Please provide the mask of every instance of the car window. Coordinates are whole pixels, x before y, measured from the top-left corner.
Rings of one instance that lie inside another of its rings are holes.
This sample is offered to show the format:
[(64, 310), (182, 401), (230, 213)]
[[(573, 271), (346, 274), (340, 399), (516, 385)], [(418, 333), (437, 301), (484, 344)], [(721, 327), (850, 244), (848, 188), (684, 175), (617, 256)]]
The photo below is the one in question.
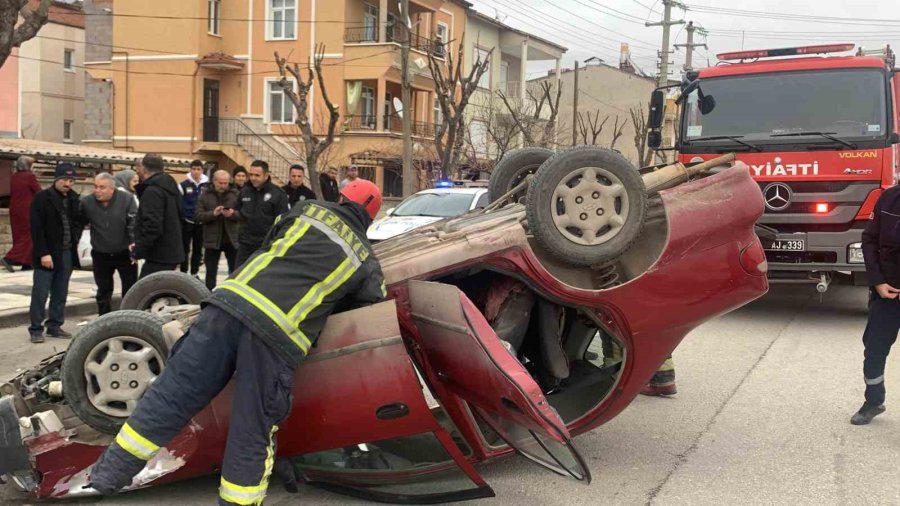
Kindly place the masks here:
[(469, 210), (473, 198), (473, 194), (465, 193), (422, 193), (414, 195), (404, 201), (397, 207), (392, 216), (410, 216), (451, 217), (463, 214)]
[(477, 204), (476, 202), (475, 208), (483, 208), (487, 206), (490, 202), (489, 201), (489, 194), (487, 193), (483, 193), (478, 199)]

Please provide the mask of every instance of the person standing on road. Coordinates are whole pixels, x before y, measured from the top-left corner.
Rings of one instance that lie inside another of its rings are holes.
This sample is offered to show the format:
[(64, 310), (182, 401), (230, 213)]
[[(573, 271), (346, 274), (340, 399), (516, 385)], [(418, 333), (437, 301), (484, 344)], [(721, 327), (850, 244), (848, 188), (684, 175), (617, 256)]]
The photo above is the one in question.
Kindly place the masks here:
[(865, 402), (850, 420), (853, 425), (867, 425), (876, 416), (884, 412), (885, 391), (884, 376), (886, 360), (900, 330), (900, 252), (900, 186), (894, 186), (884, 192), (879, 199), (862, 235), (862, 246), (870, 289), (868, 322), (863, 336), (864, 360)]
[(234, 378), (235, 387), (219, 490), (219, 504), (259, 505), (265, 500), (276, 453), (276, 431), (291, 412), (294, 374), (315, 342), (329, 315), (343, 303), (370, 304), (386, 298), (384, 275), (364, 233), (381, 206), (381, 193), (373, 183), (361, 180), (344, 187), (341, 204), (307, 201), (294, 208), (273, 227), (261, 250), (214, 291), (203, 310), (173, 350), (164, 371), (150, 387), (116, 437), (89, 472), (89, 487), (104, 495), (112, 494), (131, 484), (135, 475), (203, 408)]
[(96, 299), (98, 307), (98, 314), (103, 315), (111, 312), (111, 300), (114, 289), (114, 274), (118, 272), (122, 286), (123, 297), (137, 280), (138, 272), (136, 262), (132, 259), (130, 250), (134, 243), (134, 222), (138, 208), (134, 198), (130, 194), (116, 189), (114, 177), (107, 173), (100, 173), (94, 178), (94, 194), (85, 196), (81, 199), (81, 224), (89, 224), (91, 228), (91, 253), (93, 265), (93, 273), (97, 289)]
[(324, 200), (330, 202), (337, 202), (339, 198), (339, 190), (337, 181), (338, 173), (337, 169), (334, 167), (328, 167), (325, 171), (319, 175), (321, 192)]
[(138, 203), (137, 195), (135, 193), (135, 188), (138, 183), (139, 185), (140, 180), (136, 172), (130, 169), (123, 169), (114, 175), (117, 190), (125, 193), (132, 197), (136, 204)]
[(359, 175), (358, 170), (358, 166), (352, 163), (347, 170), (346, 178), (342, 180), (339, 186), (339, 189), (343, 189), (346, 185), (358, 179)]
[(206, 273), (205, 278), (206, 287), (213, 291), (217, 283), (218, 266), (223, 252), (226, 257), (229, 275), (235, 270), (236, 248), (238, 233), (238, 217), (235, 210), (238, 202), (238, 191), (230, 186), (230, 174), (222, 169), (214, 172), (212, 184), (207, 186), (201, 194), (198, 203), (195, 217), (198, 224), (202, 224), (204, 240)]
[(185, 258), (183, 246), (181, 225), (183, 220), (182, 201), (178, 185), (172, 177), (165, 173), (163, 158), (156, 154), (146, 154), (138, 165), (138, 172), (143, 181), (135, 187), (140, 200), (134, 230), (135, 239), (134, 258), (145, 261), (139, 277), (143, 278), (155, 272), (174, 270)]
[(30, 207), (34, 197), (42, 189), (32, 169), (34, 159), (26, 156), (20, 156), (15, 163), (15, 172), (10, 179), (10, 200), (9, 217), (12, 234), (13, 246), (0, 260), (0, 264), (9, 272), (14, 272), (13, 266), (22, 266), (22, 270), (28, 270), (32, 268), (32, 248), (30, 218)]
[(234, 169), (232, 173), (233, 185), (239, 193), (246, 185), (248, 178), (248, 174), (246, 168), (238, 164)]
[(289, 183), (282, 188), (285, 192), (288, 198), (289, 206), (292, 208), (299, 202), (306, 200), (315, 200), (316, 196), (314, 192), (305, 185), (305, 168), (301, 165), (295, 164), (290, 167)]
[(289, 210), (287, 197), (283, 190), (270, 181), (268, 162), (257, 160), (252, 163), (248, 172), (250, 183), (241, 191), (237, 209), (237, 213), (241, 223), (238, 242), (238, 250), (236, 263), (239, 267), (260, 247), (277, 216)]
[(675, 381), (675, 371), (673, 359), (670, 354), (654, 374), (649, 383), (640, 390), (640, 394), (647, 396), (668, 396), (675, 395), (677, 392)]
[(182, 226), (182, 241), (185, 257), (180, 268), (182, 272), (188, 272), (190, 262), (190, 274), (197, 277), (203, 256), (203, 226), (195, 222), (195, 211), (197, 202), (201, 192), (208, 184), (208, 178), (203, 172), (203, 162), (199, 160), (192, 160), (187, 178), (178, 185), (182, 194), (183, 221)]
[[(79, 224), (79, 197), (71, 190), (77, 175), (75, 166), (69, 163), (61, 163), (56, 166), (53, 186), (35, 195), (30, 210), (31, 240), (33, 245), (32, 262), (34, 269), (31, 298), (29, 331), (32, 343), (43, 343), (45, 324), (48, 336), (67, 339), (72, 335), (62, 329), (69, 282), (73, 267), (77, 261), (77, 247), (81, 234)], [(49, 318), (45, 321), (45, 308), (49, 295)]]

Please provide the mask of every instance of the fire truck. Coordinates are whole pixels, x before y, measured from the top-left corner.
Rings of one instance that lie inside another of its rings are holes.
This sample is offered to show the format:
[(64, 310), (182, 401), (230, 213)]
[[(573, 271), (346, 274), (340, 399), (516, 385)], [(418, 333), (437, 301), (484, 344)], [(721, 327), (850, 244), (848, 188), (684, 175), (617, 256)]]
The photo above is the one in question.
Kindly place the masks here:
[(900, 77), (890, 45), (876, 51), (855, 50), (855, 44), (835, 44), (722, 53), (717, 66), (686, 73), (681, 87), (674, 146), (661, 148), (665, 87), (655, 90), (651, 102), (649, 145), (655, 149), (675, 149), (681, 162), (689, 165), (733, 151), (748, 166), (763, 195), (766, 209), (758, 224), (772, 235), (766, 247), (770, 281), (776, 282), (812, 282), (823, 293), (832, 281), (839, 278), (857, 285), (867, 285), (861, 242), (861, 234), (882, 191), (898, 182), (900, 174)]

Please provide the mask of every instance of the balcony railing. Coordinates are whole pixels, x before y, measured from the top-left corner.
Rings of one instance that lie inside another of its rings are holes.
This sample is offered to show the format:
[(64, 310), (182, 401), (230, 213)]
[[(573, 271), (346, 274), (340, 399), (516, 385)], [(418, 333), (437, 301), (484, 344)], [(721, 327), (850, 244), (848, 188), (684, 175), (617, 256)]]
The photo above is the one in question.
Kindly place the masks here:
[(373, 114), (365, 114), (361, 115), (345, 115), (345, 127), (349, 130), (369, 130), (374, 131), (376, 128), (376, 116)]
[(345, 29), (344, 40), (345, 43), (371, 43), (378, 42), (379, 34), (378, 26), (364, 26), (362, 27), (350, 27)]
[[(367, 26), (346, 28), (344, 35), (344, 42), (349, 44), (370, 43), (374, 43), (379, 42), (379, 30), (377, 26)], [(410, 48), (416, 50), (427, 53), (431, 53), (443, 58), (445, 51), (443, 44), (438, 40), (425, 37), (413, 33), (409, 35)], [(402, 43), (408, 31), (403, 25), (389, 25), (386, 31), (386, 42)]]
[[(434, 137), (436, 131), (439, 126), (433, 123), (415, 121), (411, 122), (413, 136), (430, 138)], [(403, 130), (402, 125), (402, 119), (397, 115), (385, 115), (384, 120), (384, 127), (386, 131), (397, 134), (402, 134)]]

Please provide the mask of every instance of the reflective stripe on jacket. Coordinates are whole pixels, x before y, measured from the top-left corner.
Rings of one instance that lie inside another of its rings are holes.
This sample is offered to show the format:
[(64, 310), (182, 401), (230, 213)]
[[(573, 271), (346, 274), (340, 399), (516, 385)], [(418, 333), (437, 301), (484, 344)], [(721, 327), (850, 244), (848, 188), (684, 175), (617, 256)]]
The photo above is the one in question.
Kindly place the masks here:
[(208, 301), (238, 318), (258, 336), (266, 340), (295, 366), (300, 363), (316, 340), (328, 316), (346, 299), (362, 303), (374, 303), (386, 297), (383, 274), (364, 233), (371, 220), (362, 207), (354, 203), (337, 204), (322, 202), (306, 202), (281, 217), (270, 231), (261, 248), (223, 283), (217, 287)]

